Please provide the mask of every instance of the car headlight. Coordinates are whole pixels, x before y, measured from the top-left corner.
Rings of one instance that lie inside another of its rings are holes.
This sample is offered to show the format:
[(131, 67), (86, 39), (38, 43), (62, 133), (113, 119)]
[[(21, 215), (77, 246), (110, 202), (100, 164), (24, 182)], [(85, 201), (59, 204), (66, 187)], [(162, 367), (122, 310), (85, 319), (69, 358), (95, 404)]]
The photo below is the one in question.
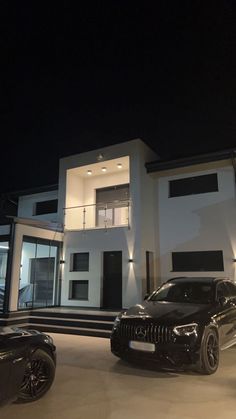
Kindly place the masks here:
[(54, 344), (53, 340), (51, 336), (45, 334), (45, 336), (44, 341), (48, 344), (53, 345)]
[(113, 329), (115, 329), (119, 326), (123, 313), (124, 312), (120, 312), (117, 317), (116, 317), (113, 325)]
[(198, 324), (196, 323), (190, 323), (192, 324), (188, 324), (179, 326), (175, 326), (173, 330), (176, 335), (181, 336), (187, 336), (198, 333), (197, 332), (197, 330)]

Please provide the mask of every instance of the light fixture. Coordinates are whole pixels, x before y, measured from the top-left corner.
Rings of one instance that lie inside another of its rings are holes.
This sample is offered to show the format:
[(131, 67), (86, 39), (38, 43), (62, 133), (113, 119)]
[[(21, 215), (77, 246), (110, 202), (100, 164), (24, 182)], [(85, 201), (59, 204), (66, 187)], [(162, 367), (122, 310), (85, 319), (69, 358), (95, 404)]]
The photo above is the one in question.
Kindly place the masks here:
[(60, 263), (61, 264), (65, 264), (65, 260), (60, 260), (59, 264)]
[(120, 163), (118, 163), (117, 166), (118, 169), (121, 169), (122, 168), (122, 164)]
[(129, 261), (127, 262), (132, 263), (133, 261), (133, 259), (131, 258), (127, 260)]
[(106, 167), (102, 167), (101, 171), (102, 169), (102, 172), (106, 172), (107, 170), (107, 168)]
[(92, 175), (92, 170), (87, 170), (87, 174), (90, 175)]
[(99, 153), (97, 157), (98, 162), (99, 161), (103, 160), (104, 157), (102, 153)]
[(236, 262), (236, 258), (233, 258), (232, 261), (235, 262)]

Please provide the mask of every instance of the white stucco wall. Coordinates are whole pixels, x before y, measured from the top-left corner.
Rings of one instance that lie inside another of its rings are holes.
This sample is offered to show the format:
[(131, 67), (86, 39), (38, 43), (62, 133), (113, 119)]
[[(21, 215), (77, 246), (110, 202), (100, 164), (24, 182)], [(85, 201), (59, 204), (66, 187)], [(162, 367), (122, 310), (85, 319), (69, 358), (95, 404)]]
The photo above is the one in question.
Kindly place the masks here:
[[(59, 208), (63, 208), (66, 201), (66, 176), (67, 170), (96, 162), (98, 154), (103, 154), (105, 160), (129, 156), (130, 195), (131, 201), (131, 223), (130, 230), (126, 227), (121, 227), (97, 230), (66, 232), (64, 244), (65, 260), (62, 288), (62, 305), (73, 305), (97, 307), (101, 307), (103, 280), (102, 263), (104, 251), (122, 251), (123, 259), (123, 284), (122, 291), (124, 308), (141, 301), (146, 291), (145, 287), (146, 265), (146, 250), (155, 251), (154, 225), (153, 190), (154, 181), (146, 172), (145, 163), (156, 159), (157, 155), (140, 140), (133, 140), (128, 142), (66, 158), (61, 160), (60, 167), (59, 196)], [(81, 301), (69, 300), (69, 281), (73, 279), (89, 280), (89, 301)], [(70, 262), (70, 254), (78, 252), (90, 252), (90, 272), (69, 272)], [(83, 190), (84, 197), (90, 202), (94, 197), (94, 190), (96, 186), (103, 187), (119, 183), (118, 176), (111, 180), (106, 175), (107, 181), (102, 184), (96, 184), (95, 179), (87, 180)], [(126, 183), (127, 179), (120, 177), (120, 183)], [(134, 259), (134, 263), (127, 263), (130, 258)], [(62, 210), (59, 216), (63, 217)]]
[[(159, 231), (156, 228), (156, 234), (158, 238), (159, 258), (159, 273), (161, 281), (176, 276), (226, 276), (235, 279), (235, 264), (232, 260), (236, 255), (236, 212), (235, 189), (234, 171), (229, 161), (210, 164), (196, 167), (198, 168), (179, 169), (169, 175), (168, 172), (160, 174), (159, 179), (156, 179), (155, 189), (155, 193), (158, 197), (158, 204), (157, 211)], [(224, 259), (224, 272), (172, 272), (172, 252), (183, 251), (203, 251), (222, 250)], [(171, 180), (200, 175), (213, 173), (217, 172), (218, 177), (219, 192), (215, 192), (171, 198), (168, 197), (169, 191), (169, 181)]]
[[(133, 247), (133, 233), (125, 227), (117, 227), (117, 228), (106, 230), (90, 230), (87, 232), (66, 232), (64, 241), (65, 257), (64, 255), (65, 263), (63, 267), (64, 273), (62, 283), (61, 305), (100, 307), (102, 302), (102, 292), (103, 282), (102, 278), (103, 272), (103, 251), (122, 251), (123, 279), (123, 286), (122, 290), (123, 298), (123, 306), (126, 307), (140, 299), (140, 288), (139, 265), (138, 260), (133, 264), (129, 264), (130, 251)], [(69, 300), (69, 280), (89, 280), (89, 297), (88, 301), (73, 300)], [(89, 272), (70, 272), (70, 262), (71, 254), (77, 252), (89, 252)], [(136, 277), (133, 276), (136, 270)]]
[(56, 189), (55, 191), (51, 191), (29, 195), (23, 196), (19, 198), (18, 209), (18, 217), (23, 218), (31, 218), (37, 220), (42, 220), (56, 222), (58, 221), (58, 218), (57, 213), (46, 214), (40, 215), (34, 215), (34, 213), (35, 203), (38, 202), (58, 199), (58, 192)]

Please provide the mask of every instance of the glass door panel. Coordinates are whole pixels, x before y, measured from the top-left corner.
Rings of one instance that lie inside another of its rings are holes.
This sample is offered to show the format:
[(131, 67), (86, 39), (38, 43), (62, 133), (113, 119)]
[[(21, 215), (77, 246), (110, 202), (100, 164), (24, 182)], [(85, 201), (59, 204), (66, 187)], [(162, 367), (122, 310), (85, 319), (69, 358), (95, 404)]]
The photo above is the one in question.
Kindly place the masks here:
[(58, 251), (59, 247), (56, 245), (50, 245), (50, 242), (41, 243), (43, 241), (39, 239), (30, 240), (24, 239), (22, 248), (21, 269), (19, 291), (18, 308), (32, 308), (53, 306), (58, 304), (57, 297), (57, 289), (58, 283), (57, 279), (58, 265)]
[(0, 242), (0, 311), (4, 310), (3, 309), (4, 300), (5, 292), (5, 285), (6, 279), (7, 263), (9, 247), (9, 243), (7, 241), (5, 242)]

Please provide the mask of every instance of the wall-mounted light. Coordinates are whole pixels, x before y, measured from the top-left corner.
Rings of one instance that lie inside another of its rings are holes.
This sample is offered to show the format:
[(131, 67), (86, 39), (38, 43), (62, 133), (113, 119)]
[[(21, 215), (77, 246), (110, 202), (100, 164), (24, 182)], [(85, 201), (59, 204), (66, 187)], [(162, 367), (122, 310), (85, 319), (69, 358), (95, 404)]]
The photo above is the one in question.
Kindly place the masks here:
[(131, 258), (129, 259), (128, 260), (129, 263), (133, 263), (133, 259)]
[(107, 170), (107, 168), (106, 167), (102, 167), (101, 171), (102, 169), (102, 172), (106, 172)]
[(122, 164), (120, 163), (118, 163), (117, 166), (118, 169), (121, 169), (122, 168)]
[(97, 160), (100, 161), (104, 158), (104, 155), (101, 153), (99, 153), (97, 157)]
[(90, 175), (92, 175), (92, 170), (87, 170), (87, 174)]
[(236, 258), (233, 258), (232, 261), (235, 262), (236, 262)]
[(59, 263), (62, 264), (60, 265), (65, 264), (65, 260), (60, 260)]

